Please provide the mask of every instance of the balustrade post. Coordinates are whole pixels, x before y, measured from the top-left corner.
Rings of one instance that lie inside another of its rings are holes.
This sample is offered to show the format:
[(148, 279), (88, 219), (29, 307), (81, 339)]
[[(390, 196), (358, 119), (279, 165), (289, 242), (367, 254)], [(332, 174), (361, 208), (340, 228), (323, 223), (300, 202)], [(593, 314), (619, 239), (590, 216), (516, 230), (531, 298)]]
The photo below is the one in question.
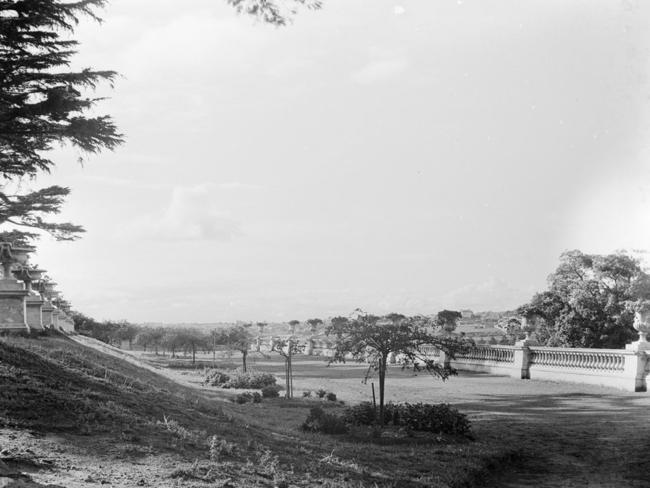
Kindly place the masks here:
[(521, 344), (517, 343), (514, 350), (514, 360), (513, 369), (511, 372), (511, 377), (522, 379), (530, 379), (530, 360), (531, 356), (529, 346), (525, 343)]
[(648, 352), (643, 350), (639, 350), (627, 355), (624, 358), (625, 385), (623, 385), (625, 390), (638, 392), (643, 391), (647, 391), (646, 376), (646, 365), (650, 358)]

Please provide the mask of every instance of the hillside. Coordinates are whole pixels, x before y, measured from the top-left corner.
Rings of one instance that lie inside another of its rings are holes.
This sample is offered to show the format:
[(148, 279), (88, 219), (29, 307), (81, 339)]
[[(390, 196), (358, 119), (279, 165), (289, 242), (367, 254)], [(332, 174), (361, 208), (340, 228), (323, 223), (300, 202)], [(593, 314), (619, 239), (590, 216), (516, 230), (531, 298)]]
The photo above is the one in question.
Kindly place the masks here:
[[(300, 433), (294, 426), (306, 416), (311, 403), (307, 400), (267, 400), (259, 405), (241, 406), (224, 401), (223, 397), (182, 385), (154, 372), (78, 344), (63, 336), (32, 338), (6, 337), (0, 338), (0, 463), (0, 475), (29, 476), (35, 481), (73, 488), (96, 483), (118, 487), (137, 486), (331, 486), (468, 486), (490, 466), (510, 456), (510, 451), (481, 442), (453, 441), (391, 445), (390, 439), (380, 439), (376, 442), (359, 442), (352, 439)], [(395, 448), (402, 450), (404, 455), (395, 455)]]

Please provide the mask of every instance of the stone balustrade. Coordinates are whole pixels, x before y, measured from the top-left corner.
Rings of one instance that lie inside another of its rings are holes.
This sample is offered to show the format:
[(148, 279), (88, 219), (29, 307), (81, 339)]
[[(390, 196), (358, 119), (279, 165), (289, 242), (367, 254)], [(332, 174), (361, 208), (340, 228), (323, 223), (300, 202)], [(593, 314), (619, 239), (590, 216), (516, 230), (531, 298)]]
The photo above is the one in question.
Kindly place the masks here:
[[(590, 384), (614, 387), (629, 391), (647, 391), (650, 378), (650, 351), (633, 349), (581, 349), (544, 347), (523, 344), (514, 346), (477, 346), (465, 353), (459, 354), (453, 359), (447, 359), (448, 364), (458, 370), (503, 374), (522, 379), (539, 379)], [(435, 352), (431, 349), (426, 349), (427, 355), (445, 361), (445, 353)]]
[(567, 368), (584, 369), (602, 371), (624, 371), (625, 365), (625, 350), (606, 350), (557, 348), (545, 347), (530, 347), (530, 366), (548, 367), (555, 368)]
[(458, 360), (473, 361), (481, 361), (503, 363), (514, 363), (515, 351), (513, 346), (478, 346), (465, 353), (461, 353), (456, 356)]

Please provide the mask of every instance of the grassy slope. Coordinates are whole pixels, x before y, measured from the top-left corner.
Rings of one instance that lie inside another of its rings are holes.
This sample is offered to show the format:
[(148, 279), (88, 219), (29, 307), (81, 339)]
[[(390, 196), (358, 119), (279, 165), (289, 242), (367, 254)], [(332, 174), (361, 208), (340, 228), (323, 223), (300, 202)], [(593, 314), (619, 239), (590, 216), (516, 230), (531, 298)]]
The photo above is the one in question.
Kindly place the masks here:
[[(514, 446), (500, 447), (491, 439), (473, 441), (427, 439), (424, 443), (387, 440), (360, 442), (347, 438), (303, 434), (294, 427), (305, 417), (310, 404), (309, 400), (275, 400), (258, 405), (239, 406), (211, 399), (192, 389), (116, 358), (105, 355), (61, 337), (20, 338), (5, 337), (0, 340), (0, 427), (45, 434), (55, 432), (65, 436), (66, 443), (88, 445), (86, 436), (101, 437), (102, 441), (117, 446), (127, 443), (146, 447), (151, 459), (164, 457), (165, 461), (156, 474), (169, 482), (163, 486), (203, 486), (203, 481), (221, 482), (222, 486), (300, 486), (469, 486), (489, 468), (512, 455)], [(210, 459), (209, 442), (215, 434), (220, 442)]]

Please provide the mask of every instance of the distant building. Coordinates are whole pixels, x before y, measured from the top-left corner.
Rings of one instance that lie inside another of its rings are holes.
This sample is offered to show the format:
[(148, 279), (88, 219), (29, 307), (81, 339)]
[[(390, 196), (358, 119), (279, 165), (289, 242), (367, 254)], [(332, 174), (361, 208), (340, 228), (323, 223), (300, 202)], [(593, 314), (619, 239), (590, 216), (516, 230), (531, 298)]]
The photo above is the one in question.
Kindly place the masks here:
[(475, 316), (474, 312), (473, 311), (468, 309), (465, 309), (460, 311), (461, 315), (463, 319), (470, 318), (474, 318)]

